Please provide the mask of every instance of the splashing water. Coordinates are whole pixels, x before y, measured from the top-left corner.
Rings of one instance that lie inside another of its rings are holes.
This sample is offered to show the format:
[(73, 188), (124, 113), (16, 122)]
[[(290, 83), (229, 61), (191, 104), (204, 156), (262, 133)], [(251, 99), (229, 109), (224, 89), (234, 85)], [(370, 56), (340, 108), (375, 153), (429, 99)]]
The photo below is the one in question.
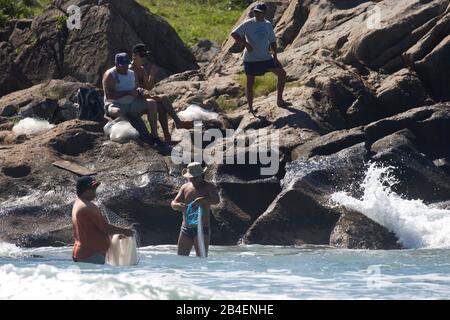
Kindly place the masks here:
[(16, 245), (2, 242), (0, 242), (0, 258), (18, 258), (22, 257), (22, 250), (18, 247)]
[(395, 233), (404, 247), (409, 248), (450, 248), (450, 210), (438, 209), (426, 204), (421, 200), (408, 200), (403, 198), (399, 195), (392, 191), (392, 186), (397, 182), (392, 173), (392, 167), (381, 167), (374, 164), (370, 164), (362, 186), (364, 193), (361, 199), (357, 199), (344, 192), (340, 192), (334, 193), (331, 197), (331, 201), (347, 208), (353, 210), (363, 213), (364, 215)]

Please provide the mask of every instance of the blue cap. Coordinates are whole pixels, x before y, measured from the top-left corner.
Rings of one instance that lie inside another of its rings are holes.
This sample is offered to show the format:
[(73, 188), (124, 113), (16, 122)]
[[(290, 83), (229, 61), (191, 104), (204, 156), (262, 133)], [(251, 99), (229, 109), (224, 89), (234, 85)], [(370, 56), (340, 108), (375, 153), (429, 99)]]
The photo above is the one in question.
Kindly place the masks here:
[(265, 3), (261, 2), (257, 4), (253, 10), (253, 11), (260, 12), (265, 12), (267, 11), (267, 7)]
[(126, 53), (117, 53), (115, 57), (115, 64), (118, 66), (122, 67), (127, 66), (131, 64), (131, 60), (130, 59)]

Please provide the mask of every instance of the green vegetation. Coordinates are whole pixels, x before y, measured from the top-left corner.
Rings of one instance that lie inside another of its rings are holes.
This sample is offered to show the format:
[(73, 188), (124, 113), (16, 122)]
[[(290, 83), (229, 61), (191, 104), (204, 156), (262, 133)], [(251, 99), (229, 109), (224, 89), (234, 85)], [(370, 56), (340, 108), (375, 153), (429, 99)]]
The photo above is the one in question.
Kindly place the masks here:
[[(255, 87), (254, 96), (257, 97), (267, 95), (272, 92), (276, 91), (277, 87), (277, 77), (275, 74), (271, 73), (266, 73), (265, 75), (260, 77), (256, 77), (255, 82)], [(246, 84), (246, 78), (245, 74), (241, 74), (240, 76), (239, 74), (238, 82), (243, 90), (245, 90)]]
[(231, 97), (228, 95), (223, 95), (218, 98), (217, 99), (216, 101), (221, 110), (225, 111), (226, 112), (230, 112), (236, 110), (239, 106), (239, 100), (240, 99)]
[(31, 43), (32, 45), (36, 45), (39, 39), (38, 38), (36, 34), (33, 34), (31, 39)]
[(231, 31), (233, 26), (242, 14), (242, 10), (246, 7), (246, 0), (136, 0), (142, 5), (150, 9), (151, 12), (160, 16), (167, 20), (176, 31), (184, 42), (190, 47), (197, 43), (200, 38), (206, 38), (220, 44), (225, 40)]
[[(33, 14), (33, 16), (37, 16), (38, 15), (43, 11), (46, 6), (52, 2), (52, 0), (39, 0), (39, 1), (34, 1), (34, 5), (31, 5), (30, 3), (31, 10)], [(39, 4), (37, 5), (36, 6), (36, 2)], [(28, 2), (32, 2), (29, 0), (28, 0)]]
[(68, 16), (64, 15), (60, 15), (55, 17), (56, 26), (57, 30), (60, 30), (67, 24)]
[[(241, 15), (243, 10), (248, 4), (248, 0), (135, 0), (142, 5), (148, 8), (151, 12), (164, 18), (171, 24), (188, 47), (195, 45), (199, 39), (206, 38), (220, 44), (226, 39), (234, 25)], [(0, 27), (4, 25), (10, 18), (29, 18), (40, 14), (45, 7), (52, 1), (50, 0), (38, 0), (39, 5), (32, 5), (37, 1), (27, 0), (0, 0)], [(58, 29), (65, 22), (62, 18), (58, 17), (57, 22)]]
[(33, 13), (31, 9), (28, 5), (28, 1), (22, 0), (0, 0), (0, 27), (5, 26), (6, 22), (11, 19), (18, 18), (29, 18), (33, 16)]

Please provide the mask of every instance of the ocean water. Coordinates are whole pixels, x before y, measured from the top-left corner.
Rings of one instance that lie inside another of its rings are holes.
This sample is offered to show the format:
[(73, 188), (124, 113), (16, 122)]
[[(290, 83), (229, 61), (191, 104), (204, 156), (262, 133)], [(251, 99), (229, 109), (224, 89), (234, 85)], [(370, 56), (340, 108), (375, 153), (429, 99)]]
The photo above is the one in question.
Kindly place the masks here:
[[(175, 246), (160, 246), (140, 248), (140, 264), (136, 267), (118, 267), (75, 264), (70, 260), (71, 248), (45, 248), (21, 250), (10, 245), (0, 244), (0, 299), (240, 299), (448, 299), (450, 295), (450, 249), (427, 249), (392, 251), (341, 250), (325, 247), (289, 247), (253, 246), (212, 247), (210, 258), (177, 257)], [(38, 258), (29, 256), (43, 256)]]
[(237, 299), (241, 300), (250, 299), (450, 299), (450, 211), (438, 209), (419, 200), (408, 200), (392, 192), (391, 188), (395, 181), (390, 169), (371, 165), (361, 186), (364, 194), (359, 200), (343, 192), (334, 193), (330, 199), (330, 205), (341, 205), (361, 212), (396, 233), (402, 244), (407, 249), (391, 251), (345, 250), (322, 246), (281, 247), (275, 246), (211, 246), (209, 258), (183, 257), (176, 256), (176, 246), (156, 246), (140, 248), (140, 264), (135, 267), (118, 267), (75, 264), (71, 261), (71, 247), (22, 249), (6, 243), (0, 243), (0, 299)]

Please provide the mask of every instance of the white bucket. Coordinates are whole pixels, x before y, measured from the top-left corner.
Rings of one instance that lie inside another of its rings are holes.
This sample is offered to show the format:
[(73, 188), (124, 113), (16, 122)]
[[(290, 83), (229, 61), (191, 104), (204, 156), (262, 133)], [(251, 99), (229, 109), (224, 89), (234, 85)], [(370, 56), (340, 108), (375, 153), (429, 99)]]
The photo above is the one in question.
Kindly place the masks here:
[(106, 263), (112, 266), (134, 266), (138, 264), (139, 260), (138, 256), (136, 240), (135, 236), (120, 239), (120, 235), (114, 235), (111, 240), (111, 244), (109, 249), (106, 255)]

